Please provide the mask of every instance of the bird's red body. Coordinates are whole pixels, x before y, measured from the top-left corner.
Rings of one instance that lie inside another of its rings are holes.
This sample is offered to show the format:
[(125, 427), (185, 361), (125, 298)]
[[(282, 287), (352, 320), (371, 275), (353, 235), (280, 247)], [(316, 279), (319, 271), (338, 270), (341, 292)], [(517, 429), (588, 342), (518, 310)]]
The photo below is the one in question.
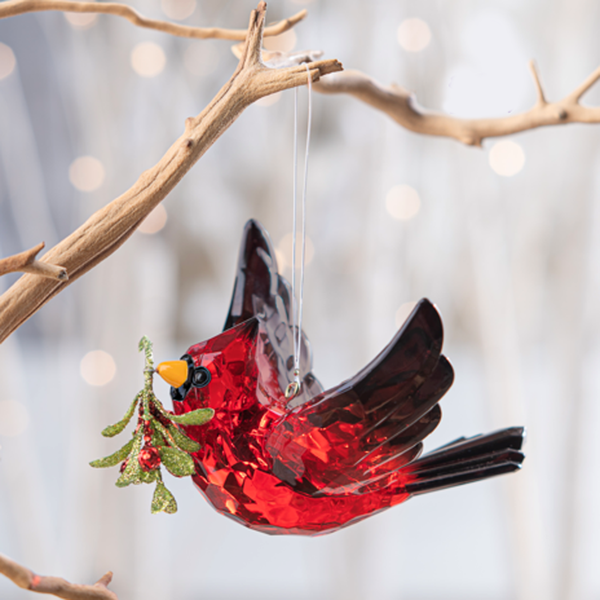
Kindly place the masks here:
[[(308, 494), (297, 490), (273, 474), (273, 458), (267, 446), (272, 433), (285, 418), (285, 399), (278, 386), (268, 386), (274, 382), (262, 377), (269, 372), (269, 368), (261, 370), (259, 363), (263, 353), (257, 346), (258, 323), (252, 319), (212, 339), (191, 347), (188, 352), (198, 366), (206, 366), (213, 375), (210, 385), (200, 390), (192, 390), (183, 402), (174, 404), (178, 414), (208, 406), (215, 410), (215, 417), (205, 426), (187, 428), (188, 433), (204, 446), (195, 456), (198, 466), (194, 481), (217, 510), (256, 529), (272, 533), (312, 534), (335, 529), (403, 501), (410, 496), (401, 489), (411, 476), (405, 471), (393, 473), (384, 486), (378, 486), (372, 491), (359, 493), (350, 486), (339, 493)], [(301, 441), (311, 446), (312, 454), (325, 460), (325, 472), (316, 463), (313, 470), (304, 474), (304, 485), (319, 487), (326, 472), (339, 470), (352, 458), (350, 449), (344, 447), (343, 439), (348, 435), (360, 437), (361, 422), (342, 429), (335, 436), (324, 440), (315, 426)], [(335, 456), (328, 456), (333, 445), (337, 448)]]
[[(291, 378), (288, 284), (278, 275), (266, 233), (253, 221), (246, 229), (234, 295), (225, 330), (220, 335), (190, 347), (185, 357), (191, 373), (185, 385), (172, 391), (176, 414), (207, 407), (215, 409), (214, 418), (206, 425), (186, 428), (187, 434), (203, 446), (194, 456), (196, 467), (195, 483), (216, 510), (254, 529), (269, 533), (315, 534), (333, 531), (406, 500), (412, 495), (515, 470), (521, 463), (522, 428), (513, 428), (468, 440), (462, 439), (421, 458), (422, 439), (434, 429), (442, 416), (437, 402), (452, 384), (453, 369), (441, 353), (442, 325), (435, 307), (423, 299), (384, 351), (355, 377), (325, 392), (310, 371), (310, 353), (303, 339), (303, 379), (301, 393), (292, 407), (282, 392)], [(206, 369), (210, 375), (198, 387), (192, 384), (194, 370)]]

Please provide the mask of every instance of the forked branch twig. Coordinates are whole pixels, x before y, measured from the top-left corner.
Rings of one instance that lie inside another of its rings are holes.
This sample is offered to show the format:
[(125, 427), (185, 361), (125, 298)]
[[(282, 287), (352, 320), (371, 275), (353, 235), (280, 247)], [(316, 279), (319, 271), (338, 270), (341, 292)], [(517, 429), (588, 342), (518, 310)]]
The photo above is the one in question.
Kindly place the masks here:
[[(245, 50), (233, 75), (210, 103), (198, 116), (187, 119), (184, 133), (171, 147), (156, 165), (142, 174), (138, 180), (129, 190), (93, 215), (78, 229), (51, 249), (44, 257), (45, 262), (63, 265), (69, 273), (69, 281), (54, 281), (25, 274), (0, 297), (0, 343), (56, 294), (109, 256), (126, 241), (155, 206), (161, 202), (204, 153), (250, 104), (267, 95), (307, 83), (306, 64), (279, 69), (268, 68), (259, 60), (266, 6), (262, 1), (251, 14)], [(323, 75), (341, 70), (341, 64), (334, 59), (307, 63), (311, 79), (315, 82)]]
[(537, 102), (531, 109), (523, 113), (497, 118), (473, 119), (463, 119), (440, 113), (426, 110), (418, 106), (414, 95), (398, 85), (384, 86), (364, 73), (354, 70), (347, 70), (342, 73), (331, 75), (319, 81), (314, 87), (315, 91), (327, 94), (349, 94), (385, 113), (403, 127), (416, 133), (453, 138), (467, 145), (480, 146), (485, 138), (504, 136), (544, 126), (559, 125), (570, 123), (600, 123), (600, 107), (583, 106), (579, 102), (583, 94), (589, 90), (600, 78), (600, 66), (575, 90), (558, 102), (547, 102), (535, 65), (532, 60), (529, 65), (533, 75), (537, 96)]

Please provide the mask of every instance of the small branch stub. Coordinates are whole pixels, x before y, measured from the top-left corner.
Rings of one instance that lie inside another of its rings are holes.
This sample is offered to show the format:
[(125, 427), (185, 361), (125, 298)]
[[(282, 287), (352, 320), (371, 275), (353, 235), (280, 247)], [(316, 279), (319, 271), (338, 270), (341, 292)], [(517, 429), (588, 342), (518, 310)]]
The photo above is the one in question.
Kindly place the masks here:
[(39, 275), (44, 277), (61, 281), (67, 281), (68, 277), (67, 270), (63, 267), (50, 264), (36, 260), (36, 256), (46, 245), (42, 242), (30, 250), (0, 260), (0, 276), (12, 272), (21, 272)]

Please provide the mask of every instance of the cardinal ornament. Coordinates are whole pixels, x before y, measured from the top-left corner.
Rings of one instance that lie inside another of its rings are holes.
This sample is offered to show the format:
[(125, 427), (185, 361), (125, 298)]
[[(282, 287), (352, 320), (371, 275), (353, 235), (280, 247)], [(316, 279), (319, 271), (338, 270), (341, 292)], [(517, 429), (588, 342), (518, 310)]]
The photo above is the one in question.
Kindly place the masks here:
[(518, 470), (525, 456), (520, 452), (524, 428), (514, 427), (466, 439), (462, 438), (422, 456), (422, 440), (435, 429), (442, 415), (438, 402), (453, 382), (453, 368), (441, 353), (443, 330), (439, 313), (427, 299), (422, 299), (385, 349), (355, 377), (325, 391), (311, 372), (311, 352), (305, 335), (301, 339), (301, 387), (290, 402), (283, 393), (294, 378), (293, 338), (290, 285), (278, 274), (275, 254), (266, 231), (255, 221), (249, 221), (245, 227), (232, 301), (222, 334), (190, 347), (181, 360), (159, 364), (156, 371), (170, 383), (175, 415), (208, 408), (215, 410), (213, 419), (203, 426), (185, 426), (185, 433), (201, 446), (194, 454), (196, 485), (216, 510), (248, 527), (265, 533), (314, 535), (335, 531), (420, 494)]

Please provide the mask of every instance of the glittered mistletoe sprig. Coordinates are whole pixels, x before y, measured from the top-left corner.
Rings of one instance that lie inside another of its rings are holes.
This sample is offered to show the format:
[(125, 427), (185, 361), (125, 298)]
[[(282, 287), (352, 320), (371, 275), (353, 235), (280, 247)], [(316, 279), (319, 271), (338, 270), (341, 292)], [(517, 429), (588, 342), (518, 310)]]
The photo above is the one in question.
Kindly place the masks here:
[(153, 380), (154, 368), (152, 344), (145, 335), (139, 342), (139, 351), (145, 352), (144, 387), (136, 396), (122, 420), (105, 428), (101, 434), (106, 437), (113, 437), (124, 431), (137, 409), (138, 414), (137, 426), (133, 432), (131, 440), (115, 453), (90, 463), (91, 467), (102, 468), (115, 466), (121, 462), (120, 475), (116, 482), (117, 487), (124, 487), (132, 484), (151, 483), (156, 482), (151, 508), (152, 513), (165, 512), (171, 514), (177, 512), (177, 504), (173, 495), (163, 483), (160, 463), (176, 478), (195, 474), (194, 462), (190, 454), (200, 450), (200, 445), (182, 432), (178, 425), (203, 425), (213, 417), (214, 411), (209, 408), (195, 410), (178, 416), (166, 409), (153, 393)]

